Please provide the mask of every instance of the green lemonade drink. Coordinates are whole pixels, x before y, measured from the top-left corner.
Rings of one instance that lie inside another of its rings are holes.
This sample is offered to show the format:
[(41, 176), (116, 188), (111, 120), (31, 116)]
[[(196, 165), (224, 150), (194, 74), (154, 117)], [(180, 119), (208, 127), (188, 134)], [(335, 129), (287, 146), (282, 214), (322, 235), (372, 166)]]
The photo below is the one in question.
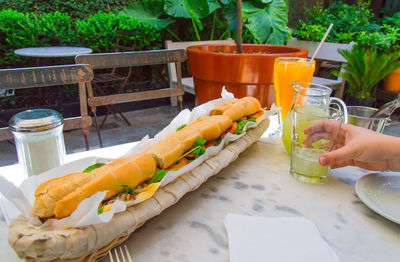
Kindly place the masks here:
[[(312, 124), (321, 120), (320, 117), (327, 117), (328, 113), (326, 109), (316, 106), (308, 105), (300, 109), (296, 109), (296, 129), (295, 131), (296, 137), (292, 140), (292, 127), (293, 117), (291, 117), (283, 127), (283, 131), (282, 138), (287, 150), (291, 150), (291, 172), (293, 176), (302, 181), (313, 183), (325, 183), (329, 172), (329, 167), (321, 166), (318, 161), (319, 156), (326, 152), (322, 147), (327, 141), (322, 139), (314, 142), (311, 148), (306, 148), (302, 141), (308, 136), (304, 134), (304, 130)], [(291, 144), (287, 142), (293, 140)], [(290, 148), (294, 145), (294, 148)]]
[(288, 153), (291, 154), (292, 133), (293, 112), (294, 111), (290, 111), (285, 118), (283, 123), (282, 130), (282, 141)]
[(327, 177), (329, 172), (329, 166), (321, 166), (318, 161), (319, 156), (323, 154), (326, 151), (322, 149), (306, 148), (296, 146), (292, 155), (292, 165), (291, 170), (296, 170), (291, 173), (298, 179), (306, 182), (317, 183), (324, 183), (327, 181)]
[[(283, 123), (282, 130), (282, 141), (288, 153), (291, 154), (292, 136), (293, 115), (293, 111), (290, 111), (287, 115)], [(309, 114), (314, 116), (327, 117), (327, 111), (319, 107), (313, 106), (306, 106), (301, 109), (297, 110), (305, 115)], [(297, 127), (299, 131), (298, 134), (300, 137), (301, 142), (305, 137), (304, 133), (304, 129), (306, 128), (315, 122), (312, 118), (304, 117), (299, 117), (298, 123)]]

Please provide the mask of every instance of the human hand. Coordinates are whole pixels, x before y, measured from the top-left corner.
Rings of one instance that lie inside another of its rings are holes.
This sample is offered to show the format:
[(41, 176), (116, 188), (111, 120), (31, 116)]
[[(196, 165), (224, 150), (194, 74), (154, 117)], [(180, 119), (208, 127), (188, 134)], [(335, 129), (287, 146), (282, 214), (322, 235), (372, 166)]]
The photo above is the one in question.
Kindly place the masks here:
[(308, 135), (302, 143), (309, 144), (322, 138), (326, 139), (337, 138), (336, 144), (332, 151), (322, 154), (319, 158), (319, 163), (324, 166), (330, 166), (336, 168), (346, 166), (356, 166), (370, 170), (400, 170), (400, 138), (385, 135), (377, 133), (371, 130), (347, 124), (343, 124), (338, 133), (340, 123), (336, 121), (323, 121), (312, 125), (304, 130), (304, 133)]

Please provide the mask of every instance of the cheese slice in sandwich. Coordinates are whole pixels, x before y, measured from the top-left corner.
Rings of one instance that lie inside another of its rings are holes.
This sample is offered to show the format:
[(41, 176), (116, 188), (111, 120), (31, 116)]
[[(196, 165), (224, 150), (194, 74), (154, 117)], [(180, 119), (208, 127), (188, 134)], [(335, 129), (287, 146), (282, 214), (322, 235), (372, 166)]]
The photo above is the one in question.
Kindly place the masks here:
[(249, 96), (250, 97), (245, 97), (234, 101), (230, 101), (227, 103), (218, 106), (212, 110), (210, 111), (210, 115), (222, 115), (220, 114), (227, 116), (234, 121), (236, 121), (243, 117), (243, 116), (247, 116), (255, 113), (261, 109), (261, 105), (257, 99)]
[[(108, 191), (105, 200), (117, 194), (123, 190), (123, 187), (116, 185), (127, 185), (134, 188), (141, 183), (153, 177), (156, 170), (156, 164), (153, 158), (148, 154), (138, 154), (132, 156), (120, 159), (104, 166), (98, 168), (90, 172), (93, 177), (89, 182), (82, 185), (72, 192), (60, 199), (56, 204), (54, 210), (54, 214), (56, 218), (62, 218), (70, 215), (76, 208), (81, 201), (100, 191)], [(62, 184), (57, 186), (61, 192), (63, 188)]]

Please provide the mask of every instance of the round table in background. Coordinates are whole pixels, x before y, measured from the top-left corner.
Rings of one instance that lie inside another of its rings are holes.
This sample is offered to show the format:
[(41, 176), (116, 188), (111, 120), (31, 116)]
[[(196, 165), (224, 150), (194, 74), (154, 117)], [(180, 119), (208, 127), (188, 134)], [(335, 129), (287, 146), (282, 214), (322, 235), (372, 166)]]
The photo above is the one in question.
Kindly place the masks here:
[[(31, 57), (36, 58), (36, 65), (38, 66), (44, 66), (42, 61), (42, 65), (41, 65), (40, 58), (44, 59), (49, 58), (52, 60), (50, 64), (53, 65), (66, 64), (58, 58), (64, 58), (69, 57), (73, 59), (76, 55), (83, 54), (88, 54), (94, 51), (90, 48), (83, 47), (63, 46), (50, 46), (48, 47), (34, 47), (22, 48), (14, 50), (15, 54), (20, 56)], [(57, 110), (58, 111), (63, 114), (64, 112), (62, 98), (62, 92), (60, 87), (58, 87), (57, 95), (59, 103)], [(39, 95), (40, 103), (42, 103), (42, 88), (38, 88)]]
[(94, 51), (92, 49), (84, 47), (62, 46), (51, 46), (49, 47), (36, 47), (22, 48), (14, 50), (14, 53), (17, 55), (29, 57), (43, 58), (48, 57), (46, 58), (65, 57), (72, 57), (81, 54), (86, 54), (91, 53)]

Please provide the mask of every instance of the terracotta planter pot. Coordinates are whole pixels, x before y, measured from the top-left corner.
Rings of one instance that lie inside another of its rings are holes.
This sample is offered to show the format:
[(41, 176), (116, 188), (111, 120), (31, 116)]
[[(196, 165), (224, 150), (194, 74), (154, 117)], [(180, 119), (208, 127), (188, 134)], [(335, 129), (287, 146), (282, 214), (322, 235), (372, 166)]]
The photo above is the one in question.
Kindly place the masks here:
[(219, 98), (223, 85), (229, 91), (239, 98), (246, 96), (253, 96), (259, 99), (262, 105), (269, 107), (275, 101), (273, 83), (273, 70), (275, 57), (307, 57), (308, 50), (294, 47), (266, 45), (244, 44), (242, 54), (233, 53), (236, 51), (236, 45), (204, 45), (192, 46), (187, 48), (187, 53), (189, 65), (189, 70), (194, 79), (194, 82), (197, 104), (201, 104), (213, 99)]
[(385, 77), (384, 82), (383, 88), (386, 90), (395, 92), (399, 92), (400, 90), (400, 68), (391, 73), (387, 76)]

